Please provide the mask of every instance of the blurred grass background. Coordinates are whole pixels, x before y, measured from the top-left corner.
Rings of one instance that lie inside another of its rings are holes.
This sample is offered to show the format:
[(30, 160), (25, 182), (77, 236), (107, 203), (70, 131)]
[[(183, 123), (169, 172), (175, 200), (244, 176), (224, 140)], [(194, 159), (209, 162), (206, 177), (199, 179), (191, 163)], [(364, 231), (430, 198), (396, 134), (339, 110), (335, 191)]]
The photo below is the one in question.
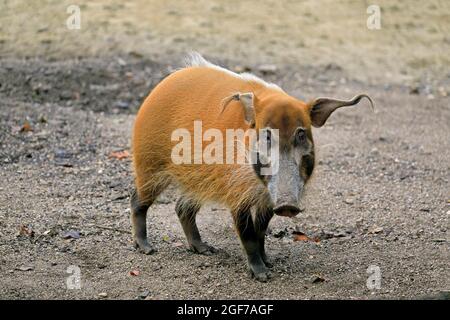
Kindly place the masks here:
[[(172, 0), (150, 0), (120, 1), (116, 0), (76, 1), (40, 0), (36, 1), (20, 0), (0, 0), (0, 57), (44, 57), (52, 59), (64, 59), (80, 57), (127, 55), (163, 60), (179, 56), (192, 49), (212, 57), (252, 63), (265, 63), (315, 65), (336, 64), (358, 79), (388, 80), (392, 82), (412, 81), (427, 74), (443, 78), (450, 77), (450, 0), (368, 1), (358, 0), (324, 1), (310, 0), (269, 0), (257, 1), (217, 0), (182, 1)], [(72, 4), (80, 5), (81, 11), (81, 30), (70, 30), (66, 27), (67, 7)], [(381, 6), (381, 30), (369, 30), (365, 24), (369, 15), (365, 12), (371, 3)]]

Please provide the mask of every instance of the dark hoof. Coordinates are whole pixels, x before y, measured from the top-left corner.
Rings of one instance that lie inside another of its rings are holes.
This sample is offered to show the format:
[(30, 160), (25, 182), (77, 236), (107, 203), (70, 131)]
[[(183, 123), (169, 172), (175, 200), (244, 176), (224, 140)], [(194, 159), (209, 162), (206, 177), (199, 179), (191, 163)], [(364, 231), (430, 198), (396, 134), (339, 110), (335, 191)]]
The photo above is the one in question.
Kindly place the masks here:
[(272, 274), (270, 270), (264, 265), (260, 266), (259, 265), (254, 267), (250, 266), (250, 272), (253, 278), (254, 277), (257, 281), (262, 282), (266, 282), (270, 279), (271, 279), (273, 275)]
[(200, 254), (209, 256), (214, 254), (218, 252), (219, 251), (215, 248), (203, 242), (201, 242), (199, 243), (191, 244), (190, 247), (190, 251)]
[(270, 279), (272, 278), (272, 273), (269, 271), (264, 271), (266, 272), (254, 273), (253, 274), (254, 277), (257, 281), (262, 282), (266, 282)]
[(146, 255), (150, 255), (156, 252), (157, 250), (146, 241), (135, 241), (135, 243), (134, 245), (138, 252), (142, 253)]

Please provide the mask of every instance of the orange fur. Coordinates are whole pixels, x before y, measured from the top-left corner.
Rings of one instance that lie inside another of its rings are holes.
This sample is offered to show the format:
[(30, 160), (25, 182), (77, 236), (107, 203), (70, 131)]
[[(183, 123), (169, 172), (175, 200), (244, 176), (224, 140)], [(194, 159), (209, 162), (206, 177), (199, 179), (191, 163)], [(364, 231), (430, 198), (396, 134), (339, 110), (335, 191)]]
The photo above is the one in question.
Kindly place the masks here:
[[(151, 202), (169, 183), (176, 183), (182, 191), (199, 202), (214, 201), (224, 204), (233, 210), (243, 205), (258, 205), (267, 206), (269, 197), (265, 187), (255, 174), (251, 165), (227, 164), (206, 164), (176, 165), (171, 162), (171, 150), (176, 143), (171, 141), (171, 134), (177, 128), (187, 128), (193, 135), (193, 122), (200, 119), (203, 123), (203, 131), (209, 128), (219, 129), (225, 138), (225, 129), (248, 129), (249, 125), (244, 120), (244, 111), (239, 101), (232, 101), (225, 111), (221, 113), (224, 99), (237, 92), (252, 92), (254, 96), (254, 105), (256, 113), (255, 122), (255, 129), (263, 128), (268, 125), (280, 129), (280, 141), (290, 136), (297, 126), (303, 125), (312, 141), (308, 106), (287, 94), (280, 89), (249, 78), (242, 78), (220, 70), (206, 66), (195, 66), (176, 71), (161, 82), (148, 96), (139, 110), (134, 127), (133, 140), (133, 158), (137, 190), (140, 200)], [(204, 149), (208, 143), (203, 143)]]

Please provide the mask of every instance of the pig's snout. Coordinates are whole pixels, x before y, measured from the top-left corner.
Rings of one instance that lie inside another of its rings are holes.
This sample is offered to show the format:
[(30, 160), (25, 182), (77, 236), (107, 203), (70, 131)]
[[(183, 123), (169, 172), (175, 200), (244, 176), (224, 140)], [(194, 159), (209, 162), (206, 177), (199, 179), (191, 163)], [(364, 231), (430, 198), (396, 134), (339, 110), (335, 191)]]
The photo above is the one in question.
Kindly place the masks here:
[(293, 217), (299, 214), (300, 210), (301, 212), (300, 208), (295, 205), (284, 204), (282, 205), (276, 206), (273, 210), (274, 213), (280, 216)]

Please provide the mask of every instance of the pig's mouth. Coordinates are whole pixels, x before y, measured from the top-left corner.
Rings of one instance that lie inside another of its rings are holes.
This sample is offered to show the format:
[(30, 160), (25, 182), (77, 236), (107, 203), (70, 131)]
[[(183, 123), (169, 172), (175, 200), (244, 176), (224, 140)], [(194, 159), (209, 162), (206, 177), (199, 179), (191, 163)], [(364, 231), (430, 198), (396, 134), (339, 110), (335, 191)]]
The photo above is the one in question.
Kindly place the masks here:
[(301, 211), (297, 206), (291, 205), (282, 205), (274, 208), (273, 211), (276, 215), (287, 217), (294, 217), (298, 215)]

